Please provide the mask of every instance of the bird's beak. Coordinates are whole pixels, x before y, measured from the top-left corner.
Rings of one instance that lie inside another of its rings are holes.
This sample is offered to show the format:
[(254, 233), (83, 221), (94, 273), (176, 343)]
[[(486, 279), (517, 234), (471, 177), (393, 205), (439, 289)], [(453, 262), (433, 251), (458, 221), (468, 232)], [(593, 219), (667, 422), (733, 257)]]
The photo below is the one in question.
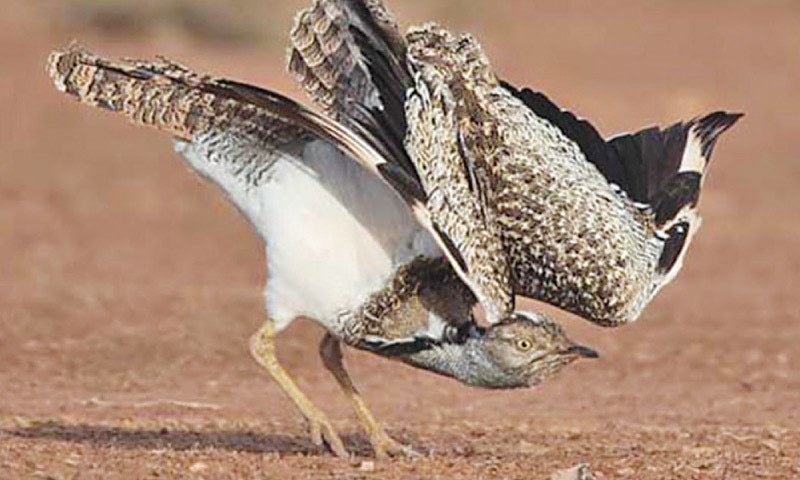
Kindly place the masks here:
[(588, 347), (581, 345), (575, 345), (571, 346), (568, 350), (569, 353), (576, 354), (581, 357), (588, 358), (599, 358), (598, 352)]

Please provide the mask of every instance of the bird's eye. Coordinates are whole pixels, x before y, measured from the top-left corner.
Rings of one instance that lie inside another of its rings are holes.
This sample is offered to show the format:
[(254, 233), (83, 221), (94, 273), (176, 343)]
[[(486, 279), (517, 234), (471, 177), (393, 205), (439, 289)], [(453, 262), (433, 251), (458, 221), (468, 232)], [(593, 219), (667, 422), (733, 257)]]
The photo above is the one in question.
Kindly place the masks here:
[(517, 341), (517, 348), (521, 351), (527, 351), (531, 349), (532, 348), (532, 344), (529, 340), (525, 339), (521, 339)]

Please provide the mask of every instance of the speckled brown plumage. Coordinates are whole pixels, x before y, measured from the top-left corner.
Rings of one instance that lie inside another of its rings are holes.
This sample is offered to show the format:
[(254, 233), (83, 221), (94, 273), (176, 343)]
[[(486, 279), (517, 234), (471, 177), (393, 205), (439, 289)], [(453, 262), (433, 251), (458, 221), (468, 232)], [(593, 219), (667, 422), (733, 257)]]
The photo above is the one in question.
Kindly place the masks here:
[(135, 61), (114, 62), (96, 56), (74, 44), (63, 52), (54, 52), (48, 60), (48, 70), (58, 89), (74, 96), (84, 103), (121, 113), (135, 123), (154, 127), (168, 132), (179, 138), (188, 139), (195, 135), (205, 133), (215, 128), (243, 127), (255, 130), (280, 124), (281, 130), (275, 132), (276, 141), (285, 136), (285, 141), (298, 133), (297, 129), (293, 130), (284, 122), (270, 122), (268, 118), (255, 118), (265, 114), (252, 105), (240, 102), (231, 96), (227, 98), (216, 94), (215, 89), (222, 90), (226, 88), (215, 79), (199, 75), (178, 64), (163, 59), (151, 62)]
[[(502, 240), (502, 250), (490, 249), (494, 263), (507, 264), (513, 273), (513, 290), (516, 294), (535, 297), (601, 323), (622, 323), (636, 317), (656, 286), (653, 278), (660, 245), (649, 240), (654, 230), (653, 221), (618, 194), (571, 141), (502, 88), (480, 46), (468, 35), (457, 38), (433, 24), (409, 33), (409, 62), (418, 86), (409, 99), (408, 110), (409, 132), (408, 145), (430, 192), (445, 192), (453, 210), (465, 216), (463, 205), (471, 202), (456, 200), (454, 175), (465, 185), (468, 172), (475, 178), (464, 196), (479, 207), (485, 231)], [(462, 220), (451, 224), (443, 220), (440, 225), (452, 238), (476, 239), (468, 232), (460, 233), (455, 226), (466, 223)], [(469, 246), (486, 254), (487, 241)], [(438, 179), (426, 172), (448, 172)], [(448, 145), (448, 155), (433, 146)]]
[[(368, 71), (354, 49), (350, 24), (358, 15), (358, 2), (318, 0), (311, 7), (299, 13), (291, 33), (291, 48), (289, 52), (289, 70), (326, 113), (337, 119), (344, 119), (343, 113), (354, 106), (348, 102), (367, 103), (371, 97), (379, 95)], [(397, 21), (379, 0), (364, 2), (372, 19), (384, 35), (387, 46), (397, 53), (402, 53), (404, 42), (398, 31)]]
[[(305, 85), (310, 94), (335, 116), (371, 132), (382, 130), (381, 125), (401, 125), (404, 150), (423, 189), (433, 229), (443, 240), (455, 268), (476, 295), (493, 323), (513, 312), (515, 295), (529, 296), (551, 303), (602, 325), (613, 326), (635, 320), (655, 293), (677, 274), (690, 240), (700, 223), (696, 211), (700, 182), (717, 137), (740, 117), (720, 112), (664, 130), (649, 129), (605, 142), (589, 124), (558, 108), (540, 93), (517, 89), (499, 80), (479, 44), (470, 35), (454, 36), (434, 23), (411, 29), (400, 46), (394, 29), (390, 49), (375, 49), (371, 39), (358, 38), (339, 26), (336, 36), (340, 52), (351, 51), (353, 62), (315, 62), (330, 67), (326, 74), (340, 79), (322, 90)], [(332, 22), (310, 14), (296, 26), (290, 70), (307, 79), (313, 55), (302, 54), (316, 30), (316, 44), (324, 44), (322, 33)], [(394, 54), (393, 63), (405, 66), (388, 87), (383, 59)], [(403, 86), (403, 119), (387, 107), (398, 85)], [(314, 9), (330, 11), (349, 3), (335, 0), (317, 0)], [(354, 64), (358, 71), (351, 83), (342, 82)], [(325, 103), (325, 99), (334, 97), (352, 102)], [(691, 152), (693, 142), (701, 142), (702, 150)], [(396, 162), (408, 170), (404, 156)], [(686, 165), (681, 164), (693, 155), (698, 159)], [(352, 100), (367, 108), (353, 108)]]
[[(356, 154), (400, 192), (443, 248), (456, 272), (476, 296), (493, 324), (513, 313), (515, 295), (530, 296), (553, 304), (603, 325), (615, 325), (635, 320), (655, 293), (678, 272), (689, 240), (699, 224), (695, 213), (702, 172), (678, 174), (676, 183), (659, 185), (648, 195), (622, 189), (587, 156), (586, 145), (568, 134), (570, 125), (543, 114), (516, 91), (500, 82), (479, 44), (469, 35), (456, 37), (433, 23), (413, 30), (403, 39), (392, 16), (378, 1), (316, 0), (311, 8), (299, 14), (293, 31), (289, 68), (326, 112), (356, 132), (351, 135), (337, 127), (327, 132), (327, 138), (345, 147), (364, 148)], [(58, 86), (88, 103), (121, 112), (135, 122), (155, 126), (186, 140), (223, 129), (228, 136), (233, 132), (270, 151), (317, 132), (290, 120), (293, 107), (273, 102), (270, 109), (259, 106), (268, 92), (195, 74), (172, 62), (110, 63), (74, 49), (50, 62)], [(269, 154), (254, 161), (245, 150), (228, 146), (221, 158), (232, 170), (245, 172), (246, 183), (256, 185), (269, 173)], [(670, 132), (684, 135), (683, 146), (695, 135), (703, 141), (702, 155), (709, 156), (716, 136), (739, 117), (721, 115)], [(358, 134), (370, 147), (357, 145)], [(224, 137), (216, 142), (223, 146), (231, 143)]]
[[(492, 186), (487, 184), (486, 172), (479, 169), (465, 168), (464, 165), (475, 160), (471, 157), (475, 152), (466, 149), (463, 141), (462, 116), (466, 111), (458, 105), (462, 100), (465, 106), (469, 101), (468, 97), (460, 96), (446, 88), (448, 83), (446, 67), (440, 68), (448, 59), (441, 55), (428, 63), (422, 58), (427, 54), (411, 39), (408, 62), (415, 67), (419, 61), (426, 64), (417, 71), (416, 88), (407, 99), (406, 116), (409, 125), (406, 140), (406, 146), (414, 162), (428, 197), (427, 206), (436, 225), (450, 240), (460, 253), (468, 272), (476, 287), (476, 292), (491, 321), (495, 322), (511, 313), (514, 307), (511, 274), (501, 239), (500, 229), (495, 212), (491, 205)], [(471, 113), (481, 114), (476, 110)]]
[[(292, 102), (270, 91), (198, 74), (170, 61), (111, 61), (96, 56), (76, 46), (52, 54), (47, 67), (56, 87), (85, 103), (120, 113), (137, 123), (167, 132), (179, 138), (179, 148), (193, 166), (219, 184), (254, 224), (262, 217), (259, 204), (247, 196), (257, 197), (259, 188), (272, 181), (271, 172), (276, 162), (310, 162), (308, 155), (330, 155), (325, 149), (304, 153), (307, 146), (344, 139), (350, 146), (338, 144), (344, 151), (358, 151), (357, 142), (347, 130), (327, 124)], [(502, 328), (490, 334), (476, 326), (471, 312), (477, 298), (442, 254), (429, 255), (423, 249), (389, 273), (384, 285), (375, 291), (353, 293), (366, 294), (361, 301), (340, 312), (335, 318), (318, 318), (337, 341), (453, 377), (470, 384), (491, 388), (514, 388), (537, 383), (589, 351), (578, 349), (553, 322), (542, 316), (510, 316), (504, 319)], [(516, 352), (515, 342), (499, 334), (517, 332), (524, 332), (525, 341), (545, 353), (537, 363), (528, 361), (541, 355), (538, 350)], [(254, 350), (259, 358), (270, 355), (267, 330), (262, 330), (255, 337)], [(522, 361), (526, 368), (510, 365)]]
[[(336, 119), (367, 131), (386, 153), (403, 152), (393, 158), (413, 177), (419, 179), (428, 196), (426, 203), (433, 225), (455, 255), (456, 267), (464, 272), (465, 280), (475, 292), (491, 321), (496, 322), (513, 311), (514, 304), (510, 273), (496, 223), (471, 190), (462, 163), (462, 153), (457, 142), (448, 137), (454, 126), (446, 123), (452, 120), (441, 108), (420, 108), (416, 113), (424, 118), (415, 119), (418, 128), (408, 129), (406, 124), (407, 110), (414, 107), (418, 94), (406, 99), (405, 87), (414, 85), (406, 68), (397, 61), (386, 61), (385, 70), (367, 68), (363, 42), (359, 44), (347, 26), (350, 22), (366, 22), (349, 2), (317, 0), (312, 7), (299, 15), (291, 36), (293, 47), (290, 52), (289, 67), (312, 98)], [(407, 45), (400, 41), (395, 21), (382, 22), (381, 29), (389, 40), (375, 48), (381, 51), (380, 58), (403, 58)], [(375, 128), (366, 111), (380, 109), (380, 124), (387, 128)], [(380, 12), (388, 12), (375, 1), (369, 9)], [(394, 74), (394, 84), (386, 85), (386, 74)], [(435, 157), (435, 161), (429, 162), (427, 157)], [(436, 169), (428, 169), (427, 165), (435, 165)], [(433, 125), (438, 128), (424, 128)]]
[(384, 288), (372, 294), (357, 311), (343, 313), (342, 319), (345, 342), (356, 347), (362, 346), (367, 339), (382, 339), (386, 341), (409, 339), (428, 328), (429, 314), (435, 315), (446, 323), (449, 328), (457, 328), (461, 325), (472, 321), (471, 309), (476, 302), (474, 295), (461, 281), (444, 258), (432, 259), (419, 258), (398, 268)]

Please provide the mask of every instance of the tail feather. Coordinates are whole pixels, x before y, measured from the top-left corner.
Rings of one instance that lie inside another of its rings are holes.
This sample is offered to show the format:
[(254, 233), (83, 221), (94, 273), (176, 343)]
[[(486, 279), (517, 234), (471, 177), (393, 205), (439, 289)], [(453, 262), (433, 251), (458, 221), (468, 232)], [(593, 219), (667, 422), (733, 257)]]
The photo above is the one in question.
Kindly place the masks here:
[(666, 162), (677, 167), (663, 172), (663, 177), (657, 178), (655, 184), (660, 186), (648, 203), (655, 216), (655, 221), (665, 241), (657, 267), (657, 271), (662, 277), (659, 289), (672, 281), (682, 268), (684, 258), (693, 238), (700, 226), (701, 220), (697, 208), (701, 190), (714, 148), (721, 134), (733, 126), (744, 115), (715, 112), (683, 124), (677, 124), (664, 131), (663, 142)]
[(675, 277), (682, 267), (682, 259), (693, 236), (699, 227), (701, 221), (699, 216), (695, 215), (689, 215), (683, 220), (675, 224), (664, 233), (666, 239), (657, 264), (657, 272), (666, 277), (661, 280), (661, 284), (665, 285)]
[(701, 175), (693, 170), (676, 174), (649, 201), (649, 207), (654, 215), (656, 224), (662, 226), (667, 224), (671, 220), (676, 218), (683, 209), (688, 208), (695, 208), (699, 199), (701, 182)]

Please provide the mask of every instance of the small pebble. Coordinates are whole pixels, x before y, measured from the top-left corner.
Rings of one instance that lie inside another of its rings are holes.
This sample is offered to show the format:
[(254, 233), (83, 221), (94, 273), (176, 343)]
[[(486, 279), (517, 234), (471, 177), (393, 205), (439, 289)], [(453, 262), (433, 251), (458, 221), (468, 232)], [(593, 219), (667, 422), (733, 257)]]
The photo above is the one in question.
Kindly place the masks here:
[(580, 464), (571, 468), (557, 472), (549, 478), (551, 480), (596, 480), (596, 478), (586, 464)]

